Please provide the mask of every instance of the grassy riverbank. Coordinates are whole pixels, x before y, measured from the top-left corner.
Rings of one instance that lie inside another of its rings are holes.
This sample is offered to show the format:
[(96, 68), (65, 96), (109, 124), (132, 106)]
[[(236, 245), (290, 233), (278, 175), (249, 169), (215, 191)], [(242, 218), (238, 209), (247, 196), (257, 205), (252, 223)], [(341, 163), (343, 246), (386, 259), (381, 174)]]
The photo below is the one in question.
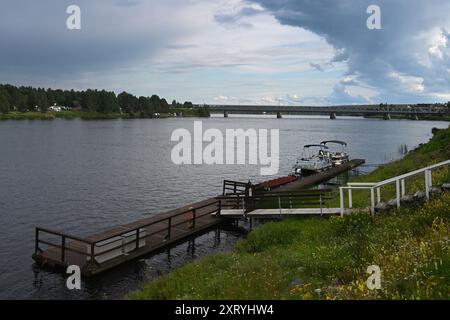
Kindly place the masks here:
[[(375, 217), (365, 214), (356, 214), (343, 218), (335, 217), (328, 219), (317, 218), (290, 220), (265, 224), (249, 234), (247, 238), (238, 243), (233, 252), (211, 256), (189, 264), (151, 282), (138, 291), (127, 295), (128, 299), (373, 299), (450, 299), (450, 248), (449, 243), (450, 219), (450, 193), (445, 193), (422, 205), (418, 205)], [(358, 181), (378, 181), (450, 158), (450, 129), (437, 131), (431, 141), (411, 152), (403, 159), (383, 166)], [(366, 285), (367, 277), (366, 270), (369, 265), (378, 265), (381, 269), (381, 290), (369, 291)], [(434, 175), (435, 183), (450, 181), (449, 170), (442, 170)], [(364, 207), (367, 201), (367, 194), (359, 193), (354, 196), (355, 204)], [(409, 192), (421, 185), (419, 180), (409, 182)], [(382, 196), (389, 200), (391, 190), (385, 190)]]

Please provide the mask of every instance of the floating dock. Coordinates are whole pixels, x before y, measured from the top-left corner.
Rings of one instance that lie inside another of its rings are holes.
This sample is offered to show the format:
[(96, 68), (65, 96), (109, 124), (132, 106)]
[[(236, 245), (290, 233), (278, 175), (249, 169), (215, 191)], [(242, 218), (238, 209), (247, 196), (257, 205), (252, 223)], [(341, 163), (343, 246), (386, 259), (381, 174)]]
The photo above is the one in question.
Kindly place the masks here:
[[(132, 223), (119, 226), (106, 231), (83, 238), (61, 232), (38, 227), (35, 231), (35, 251), (32, 258), (40, 265), (55, 268), (66, 268), (70, 265), (80, 266), (83, 276), (93, 276), (134, 259), (160, 250), (190, 238), (224, 222), (229, 218), (233, 218), (245, 216), (256, 217), (319, 215), (326, 215), (337, 214), (336, 209), (322, 207), (325, 190), (311, 190), (298, 195), (294, 192), (329, 180), (343, 172), (350, 170), (364, 163), (364, 160), (353, 160), (347, 163), (318, 174), (300, 179), (278, 179), (282, 184), (276, 188), (277, 195), (258, 192), (252, 196), (246, 195), (247, 183), (224, 181), (224, 195), (188, 205), (178, 209), (158, 214)], [(292, 208), (292, 201), (296, 197), (309, 205), (320, 204), (320, 208)], [(271, 201), (278, 201), (277, 209), (259, 208), (267, 198)], [(287, 208), (282, 207), (282, 201), (285, 201)], [(277, 183), (270, 183), (273, 188)], [(318, 198), (320, 202), (313, 201)]]
[(366, 160), (360, 159), (355, 159), (347, 162), (341, 165), (333, 167), (323, 172), (300, 178), (290, 183), (279, 186), (275, 191), (292, 191), (304, 189), (311, 187), (330, 180), (338, 175), (351, 170), (364, 164)]
[[(80, 267), (84, 276), (92, 276), (105, 271), (111, 268), (144, 255), (160, 250), (206, 230), (223, 222), (222, 218), (216, 215), (219, 210), (219, 201), (215, 199), (209, 199), (174, 210), (163, 213), (125, 225), (120, 226), (104, 232), (83, 238), (52, 230), (41, 228), (36, 228), (35, 243), (35, 253), (32, 258), (40, 265), (51, 267), (60, 267), (65, 268), (70, 265), (76, 265)], [(47, 249), (42, 251), (41, 247), (46, 245)]]

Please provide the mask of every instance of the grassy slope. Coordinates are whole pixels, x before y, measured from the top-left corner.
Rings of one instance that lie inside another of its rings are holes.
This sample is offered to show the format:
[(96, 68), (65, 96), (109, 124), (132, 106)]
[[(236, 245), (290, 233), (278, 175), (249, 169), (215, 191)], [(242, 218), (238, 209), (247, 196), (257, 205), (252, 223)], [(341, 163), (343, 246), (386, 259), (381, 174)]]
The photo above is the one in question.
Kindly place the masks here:
[[(287, 220), (281, 222), (265, 224), (249, 234), (247, 238), (239, 243), (233, 252), (206, 257), (176, 270), (144, 286), (141, 290), (127, 295), (131, 299), (342, 299), (380, 298), (397, 299), (450, 299), (450, 261), (449, 242), (450, 194), (444, 194), (430, 202), (414, 208), (403, 208), (392, 215), (379, 215), (374, 218), (366, 214), (355, 214), (344, 218)], [(377, 181), (412, 170), (425, 165), (450, 158), (450, 129), (438, 132), (430, 142), (407, 155), (404, 159), (381, 167), (360, 181)], [(369, 291), (365, 283), (368, 276), (366, 272), (368, 265), (379, 264), (382, 274), (382, 290)], [(435, 180), (450, 181), (448, 171), (442, 171), (435, 176)], [(363, 203), (368, 195), (356, 195), (355, 202)], [(389, 196), (389, 191), (385, 191), (383, 196)], [(413, 181), (408, 184), (413, 188)]]

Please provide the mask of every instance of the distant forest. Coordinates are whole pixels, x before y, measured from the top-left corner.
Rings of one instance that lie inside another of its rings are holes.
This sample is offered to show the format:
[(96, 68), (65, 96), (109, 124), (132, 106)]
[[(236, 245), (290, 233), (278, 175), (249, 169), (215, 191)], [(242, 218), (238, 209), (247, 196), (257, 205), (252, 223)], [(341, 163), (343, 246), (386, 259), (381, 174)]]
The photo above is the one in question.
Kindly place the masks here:
[[(165, 99), (155, 95), (148, 97), (141, 96), (137, 97), (124, 91), (117, 96), (114, 92), (94, 90), (89, 89), (85, 91), (42, 89), (44, 88), (23, 87), (18, 87), (10, 85), (0, 85), (0, 113), (19, 112), (39, 112), (46, 113), (50, 107), (54, 105), (67, 108), (67, 110), (91, 112), (104, 113), (123, 113), (131, 116), (144, 117), (151, 117), (156, 113), (165, 114), (171, 112), (171, 109), (190, 108), (194, 107), (191, 102), (178, 103), (175, 99), (170, 105)], [(206, 108), (199, 108), (199, 116), (209, 116), (209, 110)]]

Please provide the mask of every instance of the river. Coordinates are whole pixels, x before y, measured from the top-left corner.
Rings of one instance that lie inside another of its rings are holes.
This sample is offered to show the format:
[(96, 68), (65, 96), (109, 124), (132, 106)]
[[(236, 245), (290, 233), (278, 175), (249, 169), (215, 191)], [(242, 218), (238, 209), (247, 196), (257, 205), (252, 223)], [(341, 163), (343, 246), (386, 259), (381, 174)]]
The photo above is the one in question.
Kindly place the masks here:
[[(181, 244), (169, 251), (132, 262), (83, 283), (82, 291), (70, 291), (66, 289), (64, 275), (37, 268), (31, 258), (34, 248), (34, 227), (41, 226), (59, 230), (82, 236), (145, 217), (167, 209), (171, 209), (221, 193), (222, 179), (262, 181), (269, 178), (260, 176), (260, 167), (249, 165), (193, 165), (177, 166), (171, 162), (171, 149), (175, 144), (170, 140), (173, 130), (180, 128), (192, 129), (194, 119), (170, 118), (166, 119), (89, 121), (77, 120), (29, 121), (4, 121), (0, 123), (0, 299), (97, 299), (120, 298), (144, 282), (198, 257), (231, 249), (241, 236), (239, 231), (232, 228), (214, 230), (196, 238), (194, 243)], [(367, 165), (361, 169), (368, 171), (383, 163), (401, 157), (400, 147), (405, 144), (409, 150), (430, 139), (432, 127), (446, 128), (449, 122), (394, 120), (388, 121), (358, 118), (340, 118), (333, 120), (323, 117), (304, 117), (286, 116), (282, 119), (276, 119), (272, 116), (242, 116), (232, 115), (227, 119), (217, 116), (202, 120), (204, 129), (215, 128), (223, 131), (228, 128), (280, 129), (280, 175), (288, 174), (303, 145), (329, 139), (336, 139), (348, 141), (351, 158), (367, 159)]]

